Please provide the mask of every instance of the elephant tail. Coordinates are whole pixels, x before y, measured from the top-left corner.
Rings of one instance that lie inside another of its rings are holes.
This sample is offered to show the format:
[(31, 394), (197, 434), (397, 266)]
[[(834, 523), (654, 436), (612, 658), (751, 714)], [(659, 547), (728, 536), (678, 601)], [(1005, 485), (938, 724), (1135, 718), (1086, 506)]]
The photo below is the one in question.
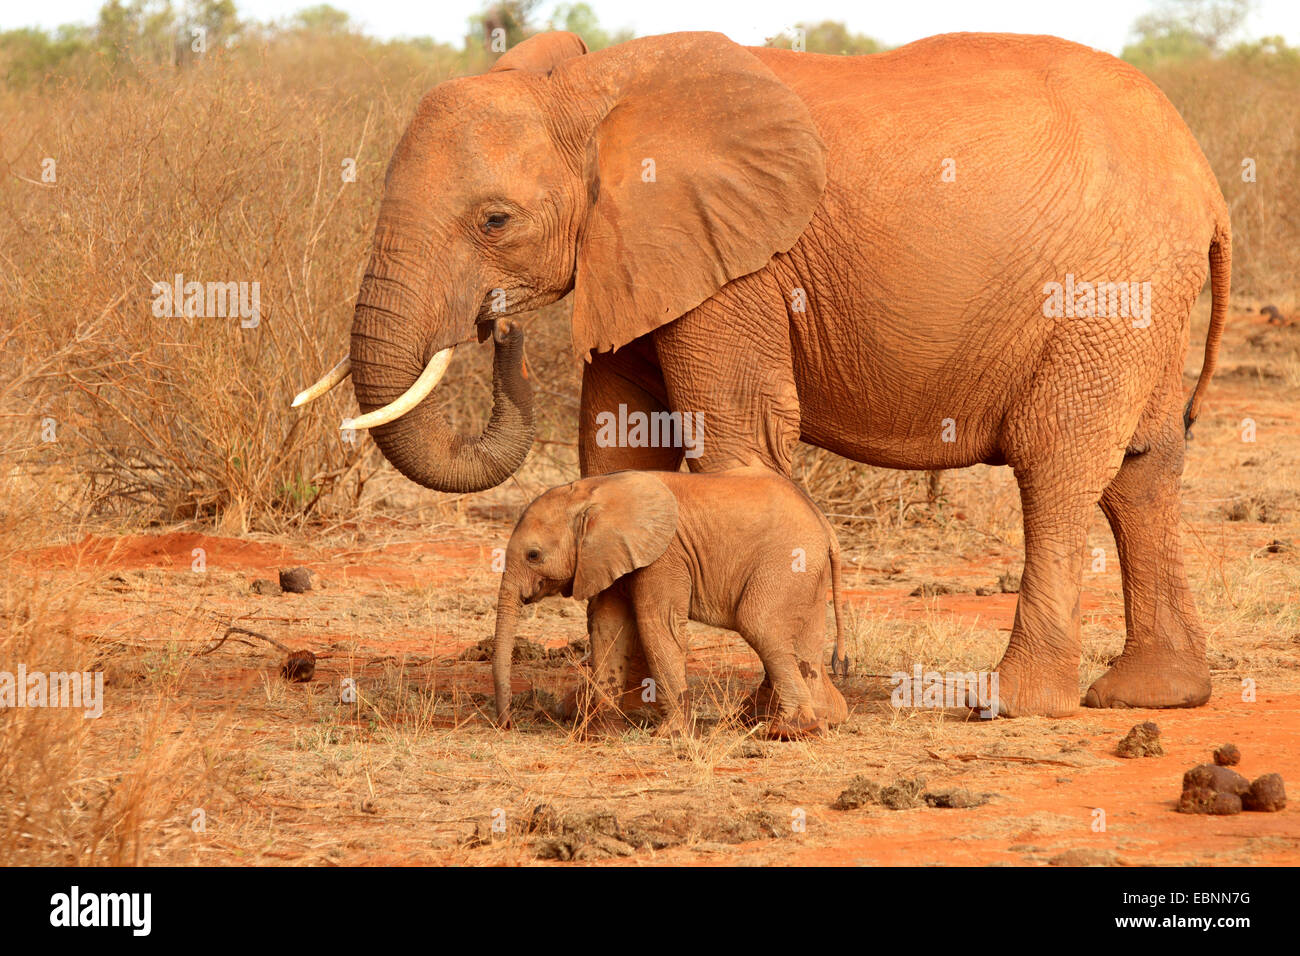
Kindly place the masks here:
[(828, 550), (831, 572), (832, 597), (836, 631), (835, 649), (832, 661), (832, 674), (848, 675), (849, 661), (844, 651), (841, 585), (841, 557), (838, 542), (832, 530)]
[(1191, 426), (1198, 417), (1202, 400), (1216, 368), (1219, 348), (1229, 303), (1231, 271), (1231, 231), (1225, 217), (1217, 226), (1209, 251), (1212, 308), (1201, 372), (1192, 395), (1186, 406), (1183, 417), (1186, 437), (1191, 438)]

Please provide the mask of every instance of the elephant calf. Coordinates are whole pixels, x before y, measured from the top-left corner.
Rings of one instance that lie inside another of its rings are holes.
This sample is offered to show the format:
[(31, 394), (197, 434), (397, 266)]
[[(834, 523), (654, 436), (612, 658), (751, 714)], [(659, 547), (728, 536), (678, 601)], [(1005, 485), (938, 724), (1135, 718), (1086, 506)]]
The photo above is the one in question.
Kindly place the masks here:
[[(827, 577), (832, 585), (837, 629), (833, 669), (848, 669), (842, 643), (839, 549), (833, 530), (812, 502), (786, 478), (759, 466), (707, 473), (625, 471), (576, 481), (547, 491), (527, 507), (510, 538), (498, 603), (493, 671), (499, 724), (510, 726), (510, 668), (520, 606), (554, 594), (594, 600), (589, 607), (592, 663), (598, 665), (637, 630), (664, 714), (660, 734), (688, 731), (690, 718), (685, 665), (687, 619), (738, 631), (759, 655), (768, 676), (754, 698), (753, 715), (768, 722), (769, 736), (788, 737), (819, 731), (846, 718), (847, 706), (822, 665)], [(599, 691), (616, 698), (624, 689), (618, 672)]]

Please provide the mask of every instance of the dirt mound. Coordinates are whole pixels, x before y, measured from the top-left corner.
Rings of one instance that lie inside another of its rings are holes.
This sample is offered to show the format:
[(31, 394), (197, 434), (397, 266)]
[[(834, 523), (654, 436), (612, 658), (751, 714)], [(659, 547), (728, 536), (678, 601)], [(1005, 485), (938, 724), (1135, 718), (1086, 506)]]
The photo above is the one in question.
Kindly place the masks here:
[(927, 791), (925, 777), (897, 778), (892, 784), (882, 785), (866, 777), (860, 775), (854, 777), (832, 805), (834, 809), (849, 810), (871, 805), (879, 805), (894, 810), (906, 810), (924, 805), (932, 808), (953, 809), (976, 807), (986, 804), (993, 795), (988, 793), (976, 793), (963, 789), (951, 789)]
[[(585, 639), (571, 641), (563, 648), (545, 648), (540, 644), (524, 639), (517, 639), (512, 652), (512, 662), (517, 663), (555, 662), (560, 663), (577, 663), (587, 654), (589, 644)], [(459, 654), (457, 660), (471, 662), (484, 662), (492, 660), (494, 651), (494, 638), (485, 638)]]
[(596, 860), (630, 856), (642, 852), (662, 850), (690, 843), (735, 845), (758, 840), (779, 838), (785, 833), (775, 815), (765, 810), (753, 810), (741, 813), (701, 816), (694, 814), (641, 814), (623, 823), (614, 812), (576, 813), (560, 815), (548, 807), (538, 807), (529, 823), (528, 832), (547, 834), (535, 847), (537, 858), (566, 861)]

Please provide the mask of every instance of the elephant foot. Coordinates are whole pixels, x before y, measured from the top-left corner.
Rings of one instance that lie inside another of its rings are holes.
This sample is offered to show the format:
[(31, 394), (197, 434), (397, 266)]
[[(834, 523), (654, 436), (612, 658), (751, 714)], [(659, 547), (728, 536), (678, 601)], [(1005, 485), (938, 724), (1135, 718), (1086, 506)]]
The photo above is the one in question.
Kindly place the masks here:
[[(847, 704), (839, 689), (823, 674), (809, 682), (812, 698), (811, 712), (812, 718), (819, 722), (824, 729), (843, 723), (849, 717)], [(742, 713), (743, 722), (750, 726), (760, 723), (780, 720), (781, 702), (767, 677), (746, 700)]]
[(989, 700), (979, 699), (980, 707), (974, 710), (982, 717), (1025, 717), (1029, 716), (1060, 717), (1071, 715), (1080, 709), (1077, 674), (1050, 675), (1039, 671), (1028, 671), (1004, 660), (996, 671), (997, 683), (989, 687)]
[(796, 712), (788, 717), (778, 716), (768, 720), (764, 735), (766, 739), (788, 741), (823, 735), (826, 730), (826, 722), (810, 712)]
[(844, 722), (848, 715), (847, 703), (838, 688), (823, 674), (819, 680), (813, 682), (812, 691), (813, 700), (812, 707), (814, 715), (828, 726), (834, 726)]
[(1099, 708), (1182, 708), (1199, 706), (1207, 702), (1211, 694), (1211, 684), (1208, 664), (1192, 665), (1173, 665), (1168, 659), (1132, 658), (1122, 655), (1111, 668), (1091, 685), (1084, 699), (1084, 706)]

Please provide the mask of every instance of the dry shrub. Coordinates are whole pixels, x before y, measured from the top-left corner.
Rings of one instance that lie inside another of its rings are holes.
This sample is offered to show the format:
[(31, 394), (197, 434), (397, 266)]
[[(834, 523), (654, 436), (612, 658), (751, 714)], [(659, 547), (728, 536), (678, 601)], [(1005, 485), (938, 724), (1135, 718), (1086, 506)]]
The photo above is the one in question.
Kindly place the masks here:
[[(1148, 72), (1167, 95), (1190, 127), (1216, 174), (1229, 207), (1233, 233), (1233, 293), (1258, 299), (1275, 298), (1284, 306), (1295, 302), (1300, 264), (1300, 146), (1296, 104), (1300, 101), (1300, 65), (1286, 61), (1226, 59), (1167, 63)], [(1256, 182), (1243, 182), (1243, 159), (1255, 160)]]
[[(171, 695), (160, 694), (140, 708), (124, 711), (113, 703), (121, 689), (104, 680), (101, 717), (87, 718), (88, 701), (83, 698), (80, 706), (0, 707), (0, 864), (127, 865), (145, 862), (162, 843), (188, 838), (188, 811), (208, 789), (206, 769), (193, 730), (177, 726), (178, 707)], [(58, 577), (32, 567), (28, 548), (47, 534), (53, 492), (18, 468), (7, 467), (0, 474), (0, 671), (16, 681), (20, 671), (50, 675), (104, 671), (102, 654), (79, 631), (78, 599), (87, 585), (86, 575)], [(19, 392), (38, 403), (47, 397), (53, 382), (37, 365), (0, 380), (0, 407), (9, 407)], [(0, 432), (0, 459), (8, 463), (31, 451), (34, 432)], [(72, 343), (54, 351), (51, 358), (59, 365), (76, 346)], [(26, 696), (26, 687), (15, 686), (15, 693)]]
[[(168, 520), (193, 517), (224, 520), (230, 530), (243, 530), (263, 517), (302, 514), (344, 478), (360, 476), (370, 444), (344, 445), (336, 428), (351, 402), (348, 388), (303, 414), (287, 407), (294, 393), (345, 353), (351, 310), (368, 248), (388, 157), (422, 90), (440, 78), (406, 64), (304, 57), (300, 74), (284, 49), (268, 48), (260, 61), (219, 56), (186, 70), (140, 67), (138, 76), (96, 90), (68, 82), (52, 93), (8, 94), (4, 157), (15, 174), (0, 184), (0, 244), (8, 264), (0, 278), (14, 330), (6, 351), (30, 363), (68, 343), (64, 361), (50, 371), (64, 382), (37, 407), (28, 394), (10, 412), (10, 427), (31, 427), (48, 415), (58, 423), (58, 447), (43, 450), (47, 463), (57, 459), (97, 510)], [(155, 282), (171, 283), (177, 273), (187, 281), (259, 284), (261, 324), (243, 329), (239, 318), (155, 316)], [(38, 183), (44, 156), (57, 161), (55, 184)], [(343, 180), (343, 160), (356, 160), (356, 182)]]

